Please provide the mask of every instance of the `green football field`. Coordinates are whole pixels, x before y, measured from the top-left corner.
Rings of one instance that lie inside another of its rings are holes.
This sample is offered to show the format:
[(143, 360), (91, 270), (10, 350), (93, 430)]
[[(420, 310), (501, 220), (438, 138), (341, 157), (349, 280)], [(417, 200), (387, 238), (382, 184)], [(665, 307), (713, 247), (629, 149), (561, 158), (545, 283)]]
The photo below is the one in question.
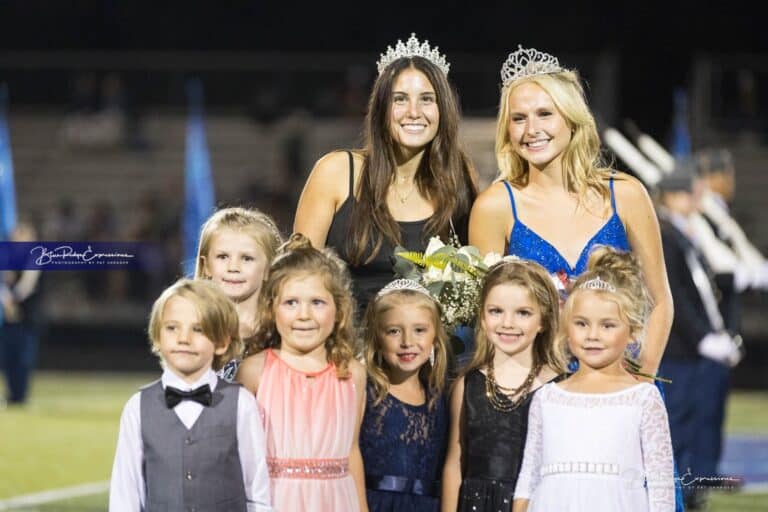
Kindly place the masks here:
[[(22, 408), (10, 408), (0, 411), (0, 510), (83, 512), (106, 511), (107, 497), (104, 484), (109, 478), (119, 424), (119, 416), (124, 403), (139, 386), (152, 380), (159, 375), (115, 375), (72, 373), (38, 373), (34, 379), (30, 403)], [(733, 392), (729, 407), (726, 431), (737, 434), (768, 434), (768, 392)], [(716, 494), (711, 501), (710, 511), (719, 512), (768, 510), (768, 493), (762, 494)], [(42, 493), (84, 485), (95, 484), (96, 493), (68, 498), (51, 496), (44, 502)], [(26, 498), (28, 505), (13, 505)]]

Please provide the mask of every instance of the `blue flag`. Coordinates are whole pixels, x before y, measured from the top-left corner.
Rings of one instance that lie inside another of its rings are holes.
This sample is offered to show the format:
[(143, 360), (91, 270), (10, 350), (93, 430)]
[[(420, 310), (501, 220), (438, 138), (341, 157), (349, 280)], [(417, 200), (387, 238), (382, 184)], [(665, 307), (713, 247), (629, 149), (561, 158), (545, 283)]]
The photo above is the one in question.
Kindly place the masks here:
[(203, 94), (202, 85), (199, 80), (191, 80), (187, 85), (187, 91), (189, 107), (186, 142), (185, 197), (184, 214), (182, 224), (183, 234), (182, 238), (183, 248), (183, 272), (188, 277), (192, 277), (194, 273), (200, 230), (202, 225), (213, 212), (215, 207), (214, 190), (211, 172), (211, 168), (205, 133), (203, 107)]
[[(14, 178), (11, 149), (6, 117), (6, 110), (8, 99), (8, 90), (6, 84), (1, 84), (0, 89), (0, 241), (8, 240), (16, 225), (17, 219)], [(0, 327), (3, 323), (4, 313), (2, 306), (0, 306)], [(4, 286), (2, 279), (2, 272), (0, 272), (0, 288)], [(5, 290), (0, 289), (1, 293)]]
[(691, 152), (691, 140), (688, 122), (688, 113), (687, 96), (684, 90), (677, 88), (674, 93), (674, 109), (673, 128), (671, 150), (672, 155), (676, 158), (684, 158), (690, 156)]
[(11, 233), (16, 226), (17, 218), (15, 195), (14, 176), (11, 149), (6, 117), (6, 109), (8, 98), (8, 92), (7, 85), (3, 84), (0, 87), (0, 241), (9, 239)]

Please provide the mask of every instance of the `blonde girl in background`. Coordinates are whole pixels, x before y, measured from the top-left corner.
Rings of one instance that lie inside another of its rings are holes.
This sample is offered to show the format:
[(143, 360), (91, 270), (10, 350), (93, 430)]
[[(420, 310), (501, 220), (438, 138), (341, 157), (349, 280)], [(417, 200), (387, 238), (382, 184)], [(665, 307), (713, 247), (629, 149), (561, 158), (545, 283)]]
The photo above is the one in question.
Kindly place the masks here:
[[(240, 324), (239, 337), (244, 340), (252, 336), (256, 329), (256, 317), (258, 306), (259, 291), (266, 277), (267, 271), (282, 241), (279, 231), (273, 219), (259, 210), (239, 207), (229, 207), (215, 212), (202, 227), (196, 262), (195, 279), (208, 279), (217, 285), (235, 304)], [(231, 346), (225, 357), (226, 363), (219, 374), (228, 381), (233, 381), (242, 355), (242, 345)]]

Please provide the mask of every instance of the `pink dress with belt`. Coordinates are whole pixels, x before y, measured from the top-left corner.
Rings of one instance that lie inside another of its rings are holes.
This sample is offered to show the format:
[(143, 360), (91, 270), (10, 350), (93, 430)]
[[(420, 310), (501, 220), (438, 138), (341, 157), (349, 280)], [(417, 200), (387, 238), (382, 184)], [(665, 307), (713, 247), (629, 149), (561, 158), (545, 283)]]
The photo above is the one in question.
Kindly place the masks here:
[(268, 463), (270, 473), (273, 503), (277, 510), (296, 512), (308, 511), (347, 512), (360, 511), (355, 482), (349, 472), (349, 456), (353, 441), (357, 413), (355, 388), (352, 379), (337, 379), (335, 366), (331, 364), (319, 372), (307, 373), (292, 368), (270, 349), (267, 349), (264, 367), (256, 398), (264, 413)]

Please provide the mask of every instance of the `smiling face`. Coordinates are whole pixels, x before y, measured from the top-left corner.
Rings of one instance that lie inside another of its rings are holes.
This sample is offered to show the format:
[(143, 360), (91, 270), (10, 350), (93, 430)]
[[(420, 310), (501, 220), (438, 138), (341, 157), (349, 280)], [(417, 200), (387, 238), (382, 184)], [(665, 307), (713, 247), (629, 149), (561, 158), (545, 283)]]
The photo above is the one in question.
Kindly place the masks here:
[(581, 365), (585, 365), (593, 369), (602, 369), (608, 367), (620, 368), (624, 352), (631, 339), (631, 333), (630, 326), (622, 316), (617, 302), (613, 300), (604, 292), (584, 290), (579, 292), (573, 298), (573, 302), (567, 321), (568, 346), (571, 352), (579, 361)]
[(204, 333), (200, 320), (200, 316), (193, 302), (179, 295), (173, 295), (166, 303), (161, 315), (158, 349), (167, 368), (190, 384), (195, 382), (212, 366), (214, 355), (222, 355), (226, 352), (229, 345), (228, 341), (217, 346)]
[(541, 309), (528, 290), (517, 284), (506, 283), (494, 286), (489, 292), (483, 306), (481, 323), (486, 337), (494, 346), (498, 356), (499, 352), (512, 356), (526, 352), (530, 353), (537, 334), (542, 331), (542, 320)]
[(509, 123), (508, 128), (512, 149), (531, 166), (537, 169), (542, 170), (559, 165), (564, 151), (567, 147), (571, 139), (571, 131), (565, 119), (555, 105), (552, 99), (543, 88), (533, 82), (527, 82), (516, 87), (510, 92), (509, 101)]
[(267, 259), (262, 249), (252, 236), (244, 232), (227, 228), (220, 230), (212, 237), (208, 254), (203, 257), (204, 271), (206, 276), (219, 286), (230, 299), (236, 302), (241, 302), (258, 293), (263, 282), (264, 274), (267, 264)]
[(433, 350), (436, 333), (434, 314), (429, 308), (419, 304), (417, 300), (405, 300), (396, 304), (381, 314), (377, 336), (380, 354), (387, 366), (391, 381), (401, 381), (418, 373), (420, 369), (429, 359), (430, 354)]
[(390, 121), (390, 133), (394, 141), (403, 149), (414, 153), (420, 151), (433, 140), (437, 133), (439, 124), (440, 116), (435, 90), (426, 75), (422, 72), (413, 68), (406, 68), (395, 78), (392, 90), (392, 97)]
[(301, 355), (313, 354), (318, 351), (325, 351), (324, 343), (334, 331), (336, 315), (336, 307), (333, 296), (327, 289), (321, 275), (308, 274), (287, 279), (284, 283), (275, 301), (274, 310), (275, 324), (280, 337), (280, 349), (285, 352)]

